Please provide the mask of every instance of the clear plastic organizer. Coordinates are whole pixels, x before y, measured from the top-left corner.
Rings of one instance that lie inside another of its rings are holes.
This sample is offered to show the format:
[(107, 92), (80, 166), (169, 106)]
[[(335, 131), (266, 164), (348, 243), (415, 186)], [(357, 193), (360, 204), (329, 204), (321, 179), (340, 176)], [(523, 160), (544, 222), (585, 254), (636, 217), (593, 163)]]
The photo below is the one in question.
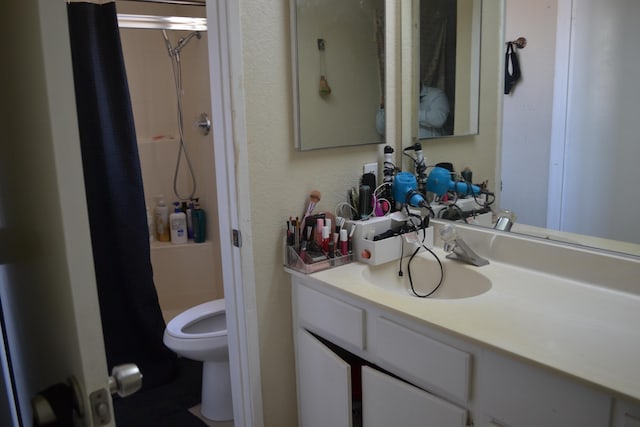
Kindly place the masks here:
[(338, 256), (331, 258), (326, 255), (320, 256), (320, 254), (310, 255), (300, 255), (300, 245), (287, 246), (285, 245), (284, 263), (285, 267), (307, 274), (308, 274), (347, 264), (353, 261), (353, 255), (349, 254)]

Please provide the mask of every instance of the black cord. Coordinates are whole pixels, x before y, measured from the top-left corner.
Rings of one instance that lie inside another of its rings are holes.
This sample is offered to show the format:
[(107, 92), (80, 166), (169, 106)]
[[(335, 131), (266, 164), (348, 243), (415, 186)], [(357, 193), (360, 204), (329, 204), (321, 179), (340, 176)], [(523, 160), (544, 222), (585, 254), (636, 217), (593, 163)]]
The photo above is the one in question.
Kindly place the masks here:
[(459, 216), (459, 219), (464, 219), (464, 215), (465, 215), (464, 211), (456, 204), (455, 203), (450, 206), (450, 207), (455, 210), (456, 210)]
[[(438, 290), (442, 284), (444, 279), (444, 269), (442, 263), (436, 253), (427, 247), (424, 243), (426, 239), (426, 231), (429, 225), (429, 215), (422, 218), (419, 215), (411, 213), (406, 205), (405, 206), (408, 216), (416, 217), (420, 219), (420, 226), (423, 232), (422, 242), (416, 249), (410, 257), (407, 263), (407, 268), (410, 287), (413, 294), (417, 297), (422, 298), (426, 298), (430, 296)], [(439, 265), (440, 269), (440, 277), (438, 282), (434, 289), (428, 293), (424, 295), (417, 293), (413, 284), (411, 272), (411, 263), (421, 248), (423, 248), (431, 254), (435, 258)], [(402, 240), (401, 245), (400, 270), (398, 274), (401, 278), (403, 276), (402, 267), (404, 244)], [(408, 221), (412, 230), (416, 232), (420, 231), (412, 221)]]
[[(400, 235), (401, 243), (401, 248), (400, 265), (399, 269), (398, 274), (399, 277), (403, 277), (404, 274), (402, 268), (402, 263), (404, 255), (404, 240), (403, 242), (404, 237), (402, 237), (403, 232), (402, 231)], [(407, 216), (411, 216), (420, 218), (421, 222), (423, 222), (419, 215), (410, 212), (408, 207), (408, 203), (405, 203), (404, 206), (405, 207)], [(415, 226), (412, 221), (408, 221), (411, 225), (414, 231), (416, 229)], [(411, 197), (411, 193), (410, 191), (407, 195), (407, 200)]]
[(403, 277), (404, 274), (402, 268), (402, 263), (404, 250), (404, 246), (403, 237), (401, 236), (400, 235), (401, 249), (400, 264), (398, 274), (399, 277)]
[(408, 157), (413, 160), (414, 164), (417, 160), (417, 159), (411, 155), (409, 154), (405, 151), (403, 151), (403, 155), (407, 156)]
[[(422, 298), (426, 298), (432, 295), (439, 289), (443, 282), (444, 278), (444, 269), (442, 263), (437, 255), (437, 254), (423, 244), (417, 248), (411, 256), (407, 264), (408, 275), (410, 287), (413, 294), (417, 297)], [(423, 248), (431, 253), (438, 263), (440, 268), (440, 277), (438, 282), (436, 286), (429, 293), (425, 294), (418, 294), (415, 289), (413, 283), (410, 266), (412, 261), (417, 254), (421, 248)]]
[(386, 169), (392, 169), (393, 171), (393, 173), (400, 171), (400, 170), (394, 163), (385, 161), (383, 163), (383, 171)]

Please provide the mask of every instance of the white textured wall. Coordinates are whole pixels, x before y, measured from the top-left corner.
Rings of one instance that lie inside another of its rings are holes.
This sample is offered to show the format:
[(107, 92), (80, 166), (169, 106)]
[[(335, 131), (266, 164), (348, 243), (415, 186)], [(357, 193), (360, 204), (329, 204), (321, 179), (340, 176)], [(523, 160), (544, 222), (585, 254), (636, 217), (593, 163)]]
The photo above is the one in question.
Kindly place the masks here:
[[(290, 215), (301, 216), (309, 191), (317, 189), (323, 193), (319, 208), (333, 211), (335, 204), (343, 200), (347, 189), (356, 184), (364, 163), (377, 160), (382, 149), (380, 145), (304, 152), (294, 150), (291, 69), (290, 65), (291, 43), (289, 31), (289, 1), (242, 0), (240, 7), (242, 15), (244, 88), (246, 100), (246, 134), (248, 147), (249, 177), (251, 208), (251, 240), (253, 247), (265, 427), (297, 426), (295, 378), (290, 300), (290, 279), (283, 269), (281, 242), (285, 221)], [(450, 157), (460, 155), (464, 161), (474, 159), (471, 166), (488, 176), (494, 177), (497, 154), (499, 111), (497, 92), (500, 79), (501, 33), (502, 23), (501, 0), (487, 0), (485, 7), (487, 43), (484, 47), (482, 91), (484, 95), (481, 136), (435, 144), (439, 155)], [(446, 154), (447, 147), (458, 147), (450, 154)]]
[(376, 160), (379, 146), (300, 152), (294, 149), (291, 71), (288, 0), (273, 1), (248, 0), (242, 2), (244, 79), (246, 98), (246, 118), (250, 185), (251, 215), (255, 268), (256, 300), (258, 319), (265, 426), (281, 427), (296, 426), (296, 395), (292, 333), (290, 279), (283, 269), (281, 239), (286, 219), (290, 216), (301, 216), (309, 193), (316, 188), (323, 193), (319, 208), (332, 211), (337, 202), (342, 201), (348, 187), (356, 185), (358, 177), (362, 172), (362, 163)]

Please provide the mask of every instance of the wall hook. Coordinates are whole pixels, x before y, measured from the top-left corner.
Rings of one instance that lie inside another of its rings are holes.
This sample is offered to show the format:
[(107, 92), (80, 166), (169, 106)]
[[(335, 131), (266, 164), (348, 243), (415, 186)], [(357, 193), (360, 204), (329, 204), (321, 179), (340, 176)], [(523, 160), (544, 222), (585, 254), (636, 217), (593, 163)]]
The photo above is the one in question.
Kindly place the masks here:
[(523, 49), (527, 44), (527, 39), (524, 37), (520, 37), (516, 39), (517, 40), (507, 42), (506, 44), (511, 44), (515, 45), (518, 49)]

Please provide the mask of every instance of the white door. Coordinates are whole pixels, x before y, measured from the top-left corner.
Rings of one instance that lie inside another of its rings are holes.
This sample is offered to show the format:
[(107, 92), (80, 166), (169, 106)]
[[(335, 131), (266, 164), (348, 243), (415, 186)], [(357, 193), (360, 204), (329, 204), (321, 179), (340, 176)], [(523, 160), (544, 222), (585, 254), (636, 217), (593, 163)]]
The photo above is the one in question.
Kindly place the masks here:
[[(0, 39), (14, 41), (5, 44), (2, 77), (3, 84), (0, 153), (0, 296), (6, 327), (6, 336), (14, 381), (17, 410), (12, 416), (12, 424), (31, 425), (32, 415), (30, 401), (36, 393), (56, 383), (64, 383), (73, 375), (82, 389), (85, 411), (89, 406), (89, 394), (97, 390), (108, 391), (108, 379), (90, 241), (73, 86), (65, 1), (25, 0), (18, 2), (1, 2)], [(81, 425), (94, 426), (89, 412)], [(108, 414), (113, 421), (110, 397), (107, 391)], [(112, 421), (101, 425), (116, 425)]]
[[(637, 183), (640, 179), (638, 129), (640, 86), (634, 82), (640, 62), (640, 27), (636, 24), (640, 12), (640, 3), (634, 0), (619, 0), (602, 2), (597, 0), (579, 1), (561, 0), (558, 9), (565, 12), (558, 21), (558, 34), (568, 34), (563, 47), (568, 51), (568, 62), (564, 69), (566, 88), (561, 88), (567, 104), (556, 105), (566, 117), (559, 124), (559, 138), (552, 142), (551, 180), (549, 210), (549, 226), (562, 230), (631, 242), (640, 243), (640, 230), (634, 215), (640, 208), (640, 200)], [(596, 202), (590, 207), (590, 199)]]

